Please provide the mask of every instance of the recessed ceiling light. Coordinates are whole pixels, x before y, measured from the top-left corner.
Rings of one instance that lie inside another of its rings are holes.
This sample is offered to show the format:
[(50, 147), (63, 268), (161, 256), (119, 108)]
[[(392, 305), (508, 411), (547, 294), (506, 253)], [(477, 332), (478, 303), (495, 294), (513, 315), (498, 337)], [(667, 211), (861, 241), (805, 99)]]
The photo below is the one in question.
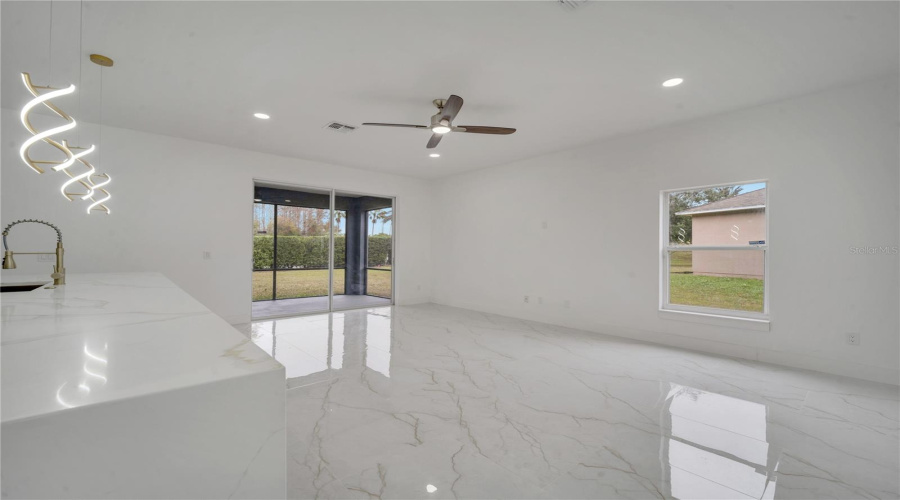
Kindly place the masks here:
[(440, 154), (436, 153), (431, 153), (429, 156), (433, 158), (437, 158), (440, 157)]
[(684, 80), (681, 78), (674, 78), (666, 80), (662, 84), (662, 86), (667, 87), (673, 87), (681, 84)]
[(254, 115), (253, 116), (260, 119), (268, 119), (271, 117), (267, 114), (263, 113), (254, 113)]

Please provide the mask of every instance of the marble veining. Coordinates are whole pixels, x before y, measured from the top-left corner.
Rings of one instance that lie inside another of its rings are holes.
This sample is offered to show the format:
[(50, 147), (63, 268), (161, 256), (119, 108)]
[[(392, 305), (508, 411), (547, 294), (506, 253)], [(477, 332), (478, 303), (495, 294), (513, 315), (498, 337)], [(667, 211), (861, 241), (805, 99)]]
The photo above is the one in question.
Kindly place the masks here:
[(238, 327), (287, 368), (288, 494), (289, 498), (703, 498), (711, 499), (848, 498), (898, 498), (898, 387), (652, 345), (538, 323), (436, 305), (390, 307), (257, 322)]
[[(2, 341), (2, 446), (0, 450), (0, 497), (14, 498), (284, 498), (286, 447), (284, 368), (247, 338), (159, 273), (114, 273), (104, 274), (68, 275), (66, 284), (55, 288), (2, 294)], [(28, 277), (3, 275), (11, 281), (23, 281)]]
[[(52, 289), (40, 288), (29, 292), (5, 293), (0, 301), (0, 316), (2, 355), (2, 421), (7, 422), (84, 406), (182, 388), (234, 377), (281, 370), (280, 366), (232, 329), (226, 322), (159, 273), (106, 273), (69, 276), (68, 284)], [(18, 276), (14, 281), (23, 281), (37, 276)]]

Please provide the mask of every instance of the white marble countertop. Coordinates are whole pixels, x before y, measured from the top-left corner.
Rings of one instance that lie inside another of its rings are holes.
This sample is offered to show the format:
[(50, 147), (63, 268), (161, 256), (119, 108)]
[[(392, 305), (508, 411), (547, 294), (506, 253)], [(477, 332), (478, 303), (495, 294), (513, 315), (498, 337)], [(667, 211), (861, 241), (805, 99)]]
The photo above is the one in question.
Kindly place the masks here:
[[(226, 322), (159, 273), (110, 273), (106, 274), (69, 274), (65, 285), (52, 289), (39, 288), (29, 292), (3, 293), (0, 299), (0, 335), (2, 370), (2, 396), (0, 414), (4, 423), (67, 410), (71, 408), (105, 403), (284, 368)], [(52, 280), (37, 275), (9, 275), (4, 273), (3, 284)]]

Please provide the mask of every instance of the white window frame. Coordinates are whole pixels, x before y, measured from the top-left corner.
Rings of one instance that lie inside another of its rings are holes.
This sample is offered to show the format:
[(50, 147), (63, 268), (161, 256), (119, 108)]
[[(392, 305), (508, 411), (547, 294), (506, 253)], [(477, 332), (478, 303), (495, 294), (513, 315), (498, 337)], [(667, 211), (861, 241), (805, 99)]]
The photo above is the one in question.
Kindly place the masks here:
[[(679, 319), (696, 320), (707, 323), (728, 325), (730, 321), (737, 321), (739, 327), (741, 323), (754, 329), (768, 330), (770, 317), (769, 300), (770, 279), (769, 274), (769, 250), (770, 184), (768, 180), (763, 179), (665, 190), (660, 191), (660, 286), (659, 309), (661, 316), (670, 319)], [(766, 192), (765, 209), (765, 244), (759, 245), (710, 246), (704, 245), (670, 245), (669, 240), (669, 194), (673, 193), (755, 183), (765, 183)], [(669, 252), (680, 250), (729, 250), (762, 251), (764, 256), (764, 269), (763, 312), (757, 312), (675, 304), (669, 303)]]

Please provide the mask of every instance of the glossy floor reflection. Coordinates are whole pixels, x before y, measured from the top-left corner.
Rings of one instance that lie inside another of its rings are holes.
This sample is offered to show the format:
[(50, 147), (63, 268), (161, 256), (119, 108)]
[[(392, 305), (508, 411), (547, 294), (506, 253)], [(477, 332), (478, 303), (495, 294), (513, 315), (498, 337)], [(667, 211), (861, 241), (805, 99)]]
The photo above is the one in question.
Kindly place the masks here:
[[(301, 298), (256, 301), (251, 304), (251, 316), (254, 320), (266, 319), (278, 317), (303, 315), (313, 313), (329, 311), (329, 302), (327, 296)], [(369, 295), (334, 295), (333, 300), (333, 306), (334, 310), (354, 309), (387, 306), (391, 305), (391, 299)]]
[(435, 305), (422, 305), (365, 310), (256, 322), (242, 328), (259, 345), (287, 367), (288, 498), (768, 498), (898, 498), (898, 391), (896, 387), (634, 342), (564, 328)]

